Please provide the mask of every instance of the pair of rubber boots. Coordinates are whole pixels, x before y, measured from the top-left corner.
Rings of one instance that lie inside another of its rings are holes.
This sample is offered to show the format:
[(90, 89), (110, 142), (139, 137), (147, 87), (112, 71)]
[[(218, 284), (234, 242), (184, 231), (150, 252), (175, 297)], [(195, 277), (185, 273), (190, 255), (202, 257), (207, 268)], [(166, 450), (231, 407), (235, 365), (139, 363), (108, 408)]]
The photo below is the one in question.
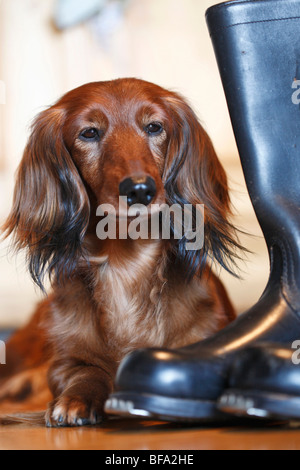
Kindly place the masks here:
[(106, 412), (115, 414), (144, 416), (168, 420), (201, 421), (225, 419), (225, 411), (264, 416), (288, 415), (300, 417), (300, 367), (292, 360), (293, 354), (292, 343), (300, 339), (300, 41), (300, 0), (246, 0), (221, 3), (208, 9), (206, 17), (214, 48), (249, 194), (268, 247), (270, 262), (270, 277), (263, 294), (257, 304), (240, 316), (231, 324), (212, 337), (195, 344), (175, 350), (144, 349), (133, 352), (123, 360), (117, 374), (114, 392), (106, 402)]

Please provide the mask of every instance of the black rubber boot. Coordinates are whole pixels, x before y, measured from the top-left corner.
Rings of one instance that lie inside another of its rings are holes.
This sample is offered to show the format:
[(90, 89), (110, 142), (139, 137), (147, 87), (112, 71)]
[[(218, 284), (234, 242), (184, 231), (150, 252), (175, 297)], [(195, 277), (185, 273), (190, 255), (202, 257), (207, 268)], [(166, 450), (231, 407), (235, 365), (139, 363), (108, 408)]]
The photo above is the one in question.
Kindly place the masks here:
[(219, 400), (219, 408), (223, 411), (241, 417), (254, 417), (264, 419), (286, 420), (295, 419), (299, 420), (300, 414), (300, 341), (296, 341), (291, 349), (275, 343), (264, 343), (244, 349), (233, 361), (228, 371), (228, 387)]
[(270, 257), (270, 278), (265, 290), (258, 303), (227, 327), (209, 339), (178, 350), (160, 350), (156, 349), (138, 350), (126, 357), (119, 368), (113, 393), (106, 404), (106, 411), (110, 413), (137, 415), (173, 420), (207, 420), (225, 417), (217, 408), (216, 403), (227, 383), (227, 370), (232, 360), (243, 347), (262, 341), (272, 341), (290, 343), (300, 337), (300, 108), (300, 93), (296, 92), (300, 84), (300, 0), (229, 1), (212, 7), (207, 12), (207, 20), (213, 43), (248, 189), (257, 217), (265, 237)]

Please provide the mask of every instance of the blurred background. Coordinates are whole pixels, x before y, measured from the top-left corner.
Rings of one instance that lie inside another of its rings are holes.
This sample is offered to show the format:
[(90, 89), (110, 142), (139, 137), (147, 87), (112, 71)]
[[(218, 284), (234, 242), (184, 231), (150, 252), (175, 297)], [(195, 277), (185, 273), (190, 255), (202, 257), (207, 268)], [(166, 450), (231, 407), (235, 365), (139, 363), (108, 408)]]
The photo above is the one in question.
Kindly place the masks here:
[[(247, 193), (216, 63), (205, 21), (205, 9), (218, 2), (206, 0), (4, 0), (0, 2), (0, 224), (9, 213), (13, 190), (14, 174), (22, 155), (33, 117), (55, 101), (65, 92), (86, 82), (107, 80), (128, 76), (138, 77), (179, 92), (188, 99), (211, 138), (228, 175), (235, 212), (234, 224), (251, 235), (241, 237), (242, 244), (252, 251), (241, 264), (241, 279), (236, 279), (220, 270), (220, 274), (238, 311), (242, 312), (259, 298), (265, 286), (269, 269), (266, 247)], [(8, 252), (9, 240), (0, 244), (0, 328), (16, 327), (25, 323), (35, 303), (42, 297), (31, 281), (22, 254), (16, 257)]]

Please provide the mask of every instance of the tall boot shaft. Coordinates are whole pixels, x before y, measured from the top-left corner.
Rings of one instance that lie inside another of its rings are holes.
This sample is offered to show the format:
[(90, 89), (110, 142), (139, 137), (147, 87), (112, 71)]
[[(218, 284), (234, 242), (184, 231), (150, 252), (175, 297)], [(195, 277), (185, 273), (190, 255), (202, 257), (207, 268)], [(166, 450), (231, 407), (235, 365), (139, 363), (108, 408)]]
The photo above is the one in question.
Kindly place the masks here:
[(281, 256), (283, 265), (282, 280), (282, 290), (287, 300), (295, 310), (299, 310), (300, 304), (299, 285), (300, 287), (300, 41), (300, 0), (258, 0), (256, 1), (233, 1), (214, 6), (207, 10), (206, 17), (219, 68), (249, 194), (267, 243), (273, 265), (275, 256)]

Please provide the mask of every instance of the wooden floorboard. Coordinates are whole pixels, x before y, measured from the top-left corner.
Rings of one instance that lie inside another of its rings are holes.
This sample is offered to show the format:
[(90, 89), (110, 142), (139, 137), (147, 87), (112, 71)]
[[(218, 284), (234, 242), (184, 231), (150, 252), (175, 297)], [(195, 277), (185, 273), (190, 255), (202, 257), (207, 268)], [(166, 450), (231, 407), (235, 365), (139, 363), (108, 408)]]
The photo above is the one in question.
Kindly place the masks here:
[(48, 428), (38, 425), (0, 425), (0, 450), (129, 450), (278, 450), (300, 450), (300, 423), (266, 425), (251, 423), (230, 425), (225, 427), (173, 424), (169, 423), (123, 419), (114, 419), (100, 426), (76, 428)]

